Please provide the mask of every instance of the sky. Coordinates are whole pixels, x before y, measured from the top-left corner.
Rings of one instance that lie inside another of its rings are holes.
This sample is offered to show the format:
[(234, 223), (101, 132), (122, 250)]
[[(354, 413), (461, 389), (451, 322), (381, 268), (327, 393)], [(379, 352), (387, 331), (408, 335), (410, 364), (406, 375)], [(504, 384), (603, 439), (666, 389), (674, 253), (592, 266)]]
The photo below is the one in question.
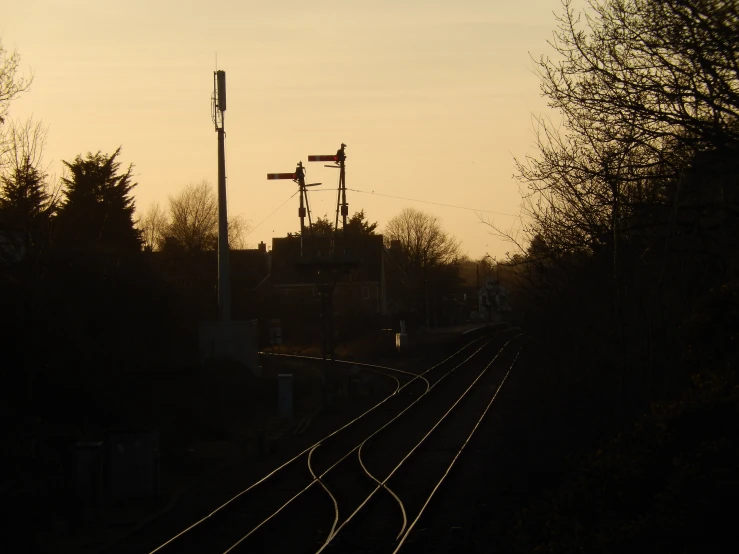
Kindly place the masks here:
[(49, 128), (45, 159), (56, 178), (62, 175), (63, 161), (91, 152), (111, 153), (122, 145), (121, 164), (134, 163), (136, 208), (140, 214), (157, 201), (162, 207), (185, 186), (205, 180), (217, 186), (217, 136), (210, 116), (214, 69), (227, 72), (226, 151), (229, 215), (241, 214), (254, 228), (246, 239), (250, 247), (299, 228), (297, 186), (291, 181), (266, 181), (267, 172), (292, 172), (299, 160), (307, 166), (307, 181), (324, 183), (309, 195), (313, 217), (335, 214), (338, 171), (307, 160), (309, 154), (332, 154), (345, 142), (349, 214), (362, 209), (380, 228), (407, 206), (438, 217), (444, 229), (461, 241), (462, 250), (475, 259), (489, 254), (500, 259), (516, 248), (493, 235), (483, 219), (506, 229), (519, 227), (520, 196), (513, 159), (534, 153), (535, 125), (531, 117), (548, 114), (531, 58), (547, 52), (560, 0), (495, 0), (255, 1), (27, 0), (6, 3), (0, 23), (0, 39), (7, 50), (19, 50), (22, 71), (35, 76), (31, 89), (11, 104), (10, 117), (42, 120)]

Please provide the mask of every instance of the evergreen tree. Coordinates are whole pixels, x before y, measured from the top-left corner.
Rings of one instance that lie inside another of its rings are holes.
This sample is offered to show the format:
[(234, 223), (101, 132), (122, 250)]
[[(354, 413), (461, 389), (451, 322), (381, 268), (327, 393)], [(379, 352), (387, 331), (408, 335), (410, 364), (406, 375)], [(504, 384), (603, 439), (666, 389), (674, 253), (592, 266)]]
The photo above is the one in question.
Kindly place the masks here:
[(135, 227), (133, 218), (135, 207), (131, 191), (137, 185), (133, 181), (133, 164), (130, 165), (125, 173), (119, 174), (120, 162), (116, 161), (121, 150), (120, 146), (112, 155), (97, 154), (88, 153), (84, 159), (79, 155), (71, 162), (63, 161), (71, 175), (63, 179), (65, 199), (60, 210), (58, 220), (58, 236), (59, 242), (68, 246), (84, 248), (98, 248), (125, 251), (136, 251), (141, 249), (141, 233)]
[(312, 232), (317, 235), (331, 235), (334, 230), (333, 226), (333, 222), (329, 220), (327, 214), (324, 214), (324, 216), (318, 218), (312, 222)]
[[(365, 211), (362, 209), (351, 216), (347, 221), (347, 233), (352, 236), (365, 236), (374, 235), (378, 226), (378, 222), (370, 223), (367, 221)], [(334, 227), (333, 222), (329, 219), (327, 213), (323, 217), (319, 217), (312, 222), (312, 232), (318, 235), (331, 235), (334, 231)], [(339, 225), (339, 233), (342, 232), (341, 222)]]
[(15, 169), (7, 175), (0, 176), (0, 208), (5, 226), (22, 234), (23, 247), (26, 252), (38, 252), (46, 242), (48, 237), (49, 221), (54, 209), (54, 203), (45, 186), (45, 175), (36, 168), (31, 166), (26, 166)]
[(0, 166), (4, 170), (0, 174), (0, 227), (6, 231), (6, 239), (14, 241), (20, 256), (27, 255), (36, 256), (49, 242), (50, 221), (57, 207), (56, 192), (49, 186), (48, 177), (43, 165), (43, 152), (46, 140), (46, 130), (40, 122), (35, 122), (30, 119), (26, 122), (12, 121), (6, 133), (6, 150), (0, 158)]
[(347, 233), (348, 233), (354, 236), (367, 236), (376, 234), (375, 231), (378, 226), (378, 222), (371, 223), (366, 219), (366, 215), (363, 209), (351, 216), (347, 222)]

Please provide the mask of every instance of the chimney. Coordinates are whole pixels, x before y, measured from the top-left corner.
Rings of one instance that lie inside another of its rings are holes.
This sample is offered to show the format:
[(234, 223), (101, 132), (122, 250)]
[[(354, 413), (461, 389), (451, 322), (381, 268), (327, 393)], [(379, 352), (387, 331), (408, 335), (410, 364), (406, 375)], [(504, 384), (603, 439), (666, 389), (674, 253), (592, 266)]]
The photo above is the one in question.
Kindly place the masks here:
[(258, 251), (263, 254), (266, 254), (266, 245), (262, 240), (258, 245)]
[(390, 250), (394, 252), (399, 251), (401, 247), (401, 245), (400, 240), (391, 240), (390, 245)]

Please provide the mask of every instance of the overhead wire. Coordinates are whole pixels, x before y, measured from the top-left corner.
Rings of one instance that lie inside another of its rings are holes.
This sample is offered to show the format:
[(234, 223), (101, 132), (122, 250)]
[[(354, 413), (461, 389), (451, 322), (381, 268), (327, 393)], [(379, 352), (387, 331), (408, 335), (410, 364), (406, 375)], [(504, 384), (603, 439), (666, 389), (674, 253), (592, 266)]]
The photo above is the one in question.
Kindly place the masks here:
[[(407, 201), (423, 203), (452, 208), (465, 210), (482, 213), (487, 213), (512, 217), (518, 217), (520, 215), (490, 210), (479, 209), (444, 203), (386, 194), (352, 188), (347, 188), (346, 190), (368, 195), (379, 196)], [(251, 234), (294, 197), (299, 191), (295, 192), (246, 234), (247, 237)], [(326, 192), (338, 190), (338, 188), (327, 188), (311, 189), (310, 193), (321, 192)]]
[(507, 213), (489, 210), (479, 209), (456, 205), (439, 202), (430, 201), (398, 196), (381, 193), (370, 192), (351, 188), (347, 188), (347, 190), (369, 195), (381, 196), (396, 199), (429, 204), (466, 210), (475, 212), (492, 213), (490, 214), (503, 215), (513, 217), (520, 217), (516, 214)]
[[(512, 217), (519, 217), (519, 214), (515, 214), (503, 212), (482, 209), (472, 208), (464, 206), (455, 205), (444, 203), (399, 196), (382, 193), (377, 193), (373, 191), (367, 191), (351, 188), (347, 188), (346, 190), (368, 195), (381, 196), (390, 198), (416, 202), (436, 205), (440, 206), (466, 210), (476, 212), (487, 213)], [(312, 189), (311, 192), (325, 192), (338, 190), (333, 188), (323, 188), (319, 189)]]
[(286, 204), (297, 194), (300, 190), (296, 191), (287, 199), (276, 208), (268, 215), (247, 233), (246, 236), (248, 236), (254, 232), (258, 228), (280, 209)]

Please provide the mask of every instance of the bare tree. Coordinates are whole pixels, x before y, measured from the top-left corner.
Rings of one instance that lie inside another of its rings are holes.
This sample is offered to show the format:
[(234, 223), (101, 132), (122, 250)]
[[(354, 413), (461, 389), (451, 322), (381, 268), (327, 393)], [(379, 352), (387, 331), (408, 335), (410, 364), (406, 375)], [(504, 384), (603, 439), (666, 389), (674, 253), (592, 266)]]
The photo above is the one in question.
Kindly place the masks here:
[[(661, 3), (643, 0), (589, 0), (586, 10), (574, 10), (571, 0), (562, 0), (563, 8), (551, 45), (556, 56), (542, 56), (535, 62), (543, 93), (562, 116), (562, 125), (538, 118), (537, 154), (516, 160), (519, 178), (527, 190), (523, 190), (524, 239), (542, 238), (553, 256), (578, 252), (586, 254), (605, 247), (614, 253), (614, 278), (617, 271), (619, 245), (626, 234), (651, 226), (665, 226), (665, 211), (653, 208), (670, 204), (671, 189), (700, 149), (717, 150), (730, 158), (739, 143), (739, 58), (734, 37), (739, 30), (739, 14), (736, 0), (667, 0)], [(515, 241), (523, 253), (526, 249), (521, 240), (498, 228), (495, 232)]]
[(142, 233), (143, 249), (150, 251), (159, 251), (163, 247), (168, 227), (167, 215), (158, 203), (151, 204), (147, 211), (139, 221), (138, 226)]
[(562, 112), (566, 128), (574, 131), (586, 126), (596, 132), (601, 141), (629, 141), (656, 147), (666, 136), (698, 148), (707, 144), (715, 147), (739, 140), (739, 60), (735, 38), (739, 32), (739, 11), (736, 0), (588, 0), (589, 9), (577, 12), (572, 6), (572, 0), (563, 0), (563, 13), (558, 19), (558, 27), (550, 43), (557, 55), (557, 60), (543, 55), (537, 62), (542, 91), (554, 108)]
[[(217, 249), (218, 239), (218, 200), (216, 192), (206, 179), (199, 183), (190, 185), (177, 195), (169, 197), (169, 220), (165, 234), (166, 239), (173, 241), (186, 252), (192, 252)], [(245, 237), (249, 229), (249, 223), (240, 216), (232, 216), (229, 221), (228, 238), (230, 248), (242, 248), (245, 243)]]
[(0, 125), (3, 124), (7, 115), (10, 102), (30, 87), (32, 81), (32, 77), (23, 77), (17, 75), (20, 62), (20, 56), (16, 51), (8, 52), (0, 41)]
[(251, 225), (242, 215), (238, 214), (239, 215), (230, 215), (228, 221), (228, 233), (229, 249), (243, 249), (247, 247), (246, 237), (251, 229)]
[(589, 0), (586, 10), (574, 10), (571, 0), (563, 0), (563, 11), (551, 44), (556, 56), (542, 56), (535, 62), (543, 93), (562, 116), (561, 126), (538, 118), (537, 155), (517, 160), (519, 177), (528, 189), (524, 194), (524, 214), (529, 225), (525, 229), (528, 239), (540, 234), (553, 254), (577, 251), (588, 252), (603, 245), (616, 249), (623, 232), (655, 223), (644, 219), (644, 207), (669, 203), (669, 188), (695, 157), (696, 152), (707, 149), (731, 154), (739, 143), (739, 55), (734, 38), (739, 30), (739, 14), (736, 0), (667, 0), (663, 2), (640, 0)]
[(411, 208), (406, 208), (388, 222), (385, 228), (384, 235), (387, 243), (397, 240), (411, 265), (419, 269), (424, 269), (446, 265), (453, 263), (460, 257), (460, 244), (455, 238), (444, 231), (437, 217), (428, 214)]
[(217, 198), (213, 189), (208, 181), (204, 180), (199, 183), (188, 186), (176, 196), (169, 196), (169, 224), (167, 230), (167, 237), (175, 241), (179, 247), (189, 252), (215, 249), (217, 244), (218, 222), (218, 207)]
[[(736, 175), (739, 146), (739, 51), (735, 37), (739, 32), (739, 6), (735, 0), (588, 0), (584, 9), (575, 9), (573, 0), (562, 0), (563, 7), (551, 44), (555, 54), (534, 60), (543, 94), (561, 117), (561, 124), (538, 118), (537, 154), (516, 160), (523, 199), (524, 241), (512, 236), (523, 255), (520, 266), (537, 300), (528, 307), (543, 322), (566, 306), (573, 323), (601, 321), (601, 328), (576, 343), (582, 351), (599, 351), (607, 357), (607, 366), (617, 370), (619, 392), (629, 379), (638, 386), (640, 363), (653, 359), (653, 343), (669, 344), (679, 333), (678, 315), (686, 288), (676, 280), (668, 294), (663, 284), (673, 236), (681, 235), (686, 249), (677, 263), (681, 276), (693, 269), (693, 282), (709, 283), (718, 273), (706, 278), (706, 262), (713, 253), (703, 245), (730, 236), (736, 213), (728, 178), (710, 178), (706, 167), (725, 176)], [(722, 264), (730, 269), (731, 253), (726, 239)], [(694, 174), (692, 185), (686, 185), (685, 174)], [(643, 378), (649, 388), (651, 367)], [(722, 223), (708, 228), (711, 219)], [(641, 335), (649, 336), (645, 347)]]
[(419, 314), (425, 314), (425, 323), (427, 327), (438, 322), (438, 299), (448, 294), (459, 275), (457, 263), (461, 257), (459, 242), (443, 230), (437, 217), (411, 208), (406, 208), (388, 222), (385, 228), (384, 239), (388, 245), (398, 240), (405, 265), (405, 272), (408, 278), (407, 283), (410, 293), (412, 310)]

